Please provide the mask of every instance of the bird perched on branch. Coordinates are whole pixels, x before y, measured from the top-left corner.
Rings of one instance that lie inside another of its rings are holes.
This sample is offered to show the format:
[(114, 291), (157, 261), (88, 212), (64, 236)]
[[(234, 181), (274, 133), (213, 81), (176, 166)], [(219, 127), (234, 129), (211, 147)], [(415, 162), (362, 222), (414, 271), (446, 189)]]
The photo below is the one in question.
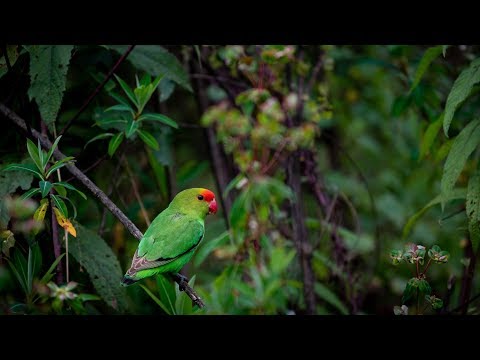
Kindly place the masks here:
[(200, 188), (192, 188), (179, 192), (166, 209), (161, 212), (153, 221), (143, 236), (133, 257), (131, 266), (123, 277), (121, 285), (128, 286), (146, 277), (161, 273), (177, 274), (191, 258), (204, 236), (204, 220), (208, 214), (216, 214), (217, 206), (214, 193), (208, 189)]

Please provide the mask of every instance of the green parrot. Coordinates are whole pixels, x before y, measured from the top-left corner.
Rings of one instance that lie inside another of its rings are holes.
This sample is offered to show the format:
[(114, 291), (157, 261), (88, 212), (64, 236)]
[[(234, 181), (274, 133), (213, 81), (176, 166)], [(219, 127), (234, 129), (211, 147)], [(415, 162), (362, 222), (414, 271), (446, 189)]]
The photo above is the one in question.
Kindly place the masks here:
[(214, 193), (208, 189), (200, 188), (192, 188), (179, 192), (166, 209), (157, 216), (148, 228), (140, 242), (133, 258), (131, 266), (123, 277), (121, 285), (128, 286), (146, 277), (161, 273), (178, 273), (191, 258), (204, 235), (204, 220), (208, 214), (216, 214), (217, 206)]

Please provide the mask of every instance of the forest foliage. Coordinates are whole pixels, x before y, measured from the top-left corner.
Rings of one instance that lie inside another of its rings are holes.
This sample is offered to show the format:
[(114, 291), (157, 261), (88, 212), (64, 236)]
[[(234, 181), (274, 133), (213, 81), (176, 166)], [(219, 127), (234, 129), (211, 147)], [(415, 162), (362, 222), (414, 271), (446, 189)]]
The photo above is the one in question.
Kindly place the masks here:
[[(1, 45), (0, 50), (0, 116), (6, 126), (0, 134), (0, 314), (300, 314), (477, 314), (479, 280), (475, 275), (480, 241), (480, 174), (478, 170), (480, 131), (478, 112), (480, 61), (477, 46), (431, 45), (348, 46), (254, 45), (182, 45)], [(71, 169), (74, 164), (143, 232), (179, 191), (193, 186), (213, 189), (219, 202), (218, 214), (207, 217), (205, 238), (183, 272), (206, 306), (200, 309), (170, 277), (154, 276), (124, 289), (119, 283), (138, 245), (137, 237)], [(45, 148), (46, 138), (54, 145)]]

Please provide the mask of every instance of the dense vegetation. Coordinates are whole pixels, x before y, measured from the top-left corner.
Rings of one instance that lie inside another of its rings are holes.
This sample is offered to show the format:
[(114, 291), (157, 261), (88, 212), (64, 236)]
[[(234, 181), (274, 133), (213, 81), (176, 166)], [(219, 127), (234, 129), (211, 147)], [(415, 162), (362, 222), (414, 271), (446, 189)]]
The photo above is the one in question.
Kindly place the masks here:
[[(0, 50), (0, 116), (4, 125), (0, 136), (0, 314), (478, 314), (479, 279), (475, 276), (480, 234), (480, 175), (478, 168), (480, 136), (479, 101), (480, 65), (478, 46), (311, 46), (275, 45), (249, 46), (67, 45), (1, 45)], [(182, 271), (206, 306), (200, 309), (170, 277), (151, 277), (124, 289), (119, 283), (137, 247), (140, 235), (180, 190), (199, 186), (213, 190), (219, 200), (219, 211), (206, 219), (206, 235), (192, 260)], [(99, 200), (96, 186), (106, 194)]]

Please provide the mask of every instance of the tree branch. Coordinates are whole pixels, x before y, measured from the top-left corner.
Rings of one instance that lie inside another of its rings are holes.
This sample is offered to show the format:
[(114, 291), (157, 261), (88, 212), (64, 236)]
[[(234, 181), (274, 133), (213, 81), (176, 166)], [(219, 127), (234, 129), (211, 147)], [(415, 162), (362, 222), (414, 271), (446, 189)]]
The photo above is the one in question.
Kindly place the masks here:
[[(108, 197), (104, 192), (100, 189), (84, 174), (73, 164), (66, 165), (66, 167), (80, 182), (92, 192), (92, 194), (100, 200), (104, 206), (108, 208), (137, 240), (141, 240), (143, 234), (133, 223)], [(0, 113), (25, 131), (27, 131), (26, 122), (2, 103), (0, 103)], [(181, 286), (182, 285), (185, 292), (192, 300), (196, 304), (201, 308), (205, 306), (202, 300), (188, 284), (183, 284), (178, 277), (175, 277), (175, 281)], [(47, 138), (43, 136), (36, 130), (32, 129), (32, 134), (34, 138), (40, 140), (41, 145), (47, 150), (51, 149), (52, 144)], [(53, 154), (54, 158), (58, 160), (65, 158), (65, 155), (60, 152), (57, 147)]]
[(59, 135), (63, 135), (79, 117), (101, 90), (112, 76), (121, 63), (123, 62), (133, 49), (136, 45), (130, 45), (126, 52), (121, 56), (117, 62), (112, 68), (105, 78), (102, 83), (97, 86), (97, 87), (87, 99), (75, 115), (65, 126), (61, 131)]

